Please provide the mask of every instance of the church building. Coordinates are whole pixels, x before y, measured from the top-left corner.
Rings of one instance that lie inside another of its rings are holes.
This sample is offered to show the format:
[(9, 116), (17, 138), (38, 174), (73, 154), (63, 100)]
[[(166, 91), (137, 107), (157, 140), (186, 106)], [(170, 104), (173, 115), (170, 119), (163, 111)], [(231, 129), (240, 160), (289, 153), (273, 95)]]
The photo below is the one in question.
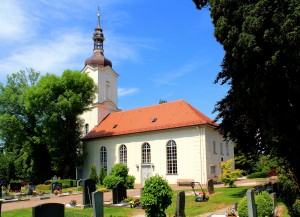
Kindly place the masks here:
[(85, 66), (82, 71), (90, 76), (98, 86), (98, 92), (90, 110), (81, 115), (84, 120), (84, 150), (86, 154), (83, 167), (83, 178), (89, 178), (91, 165), (96, 163), (98, 172), (102, 166), (108, 174), (115, 164), (123, 162), (129, 169), (129, 174), (135, 176), (135, 184), (142, 184), (150, 176), (157, 174), (165, 178), (169, 184), (175, 184), (180, 180), (193, 180), (204, 184), (210, 179), (217, 180), (221, 172), (220, 163), (234, 158), (234, 150), (232, 141), (225, 141), (216, 129), (217, 124), (184, 100), (179, 100), (145, 107), (122, 111), (118, 107), (118, 74), (113, 70), (112, 62), (105, 57), (103, 46), (104, 38), (103, 31), (100, 25), (100, 16), (98, 13), (98, 22), (93, 35), (94, 47), (93, 55), (85, 61)]

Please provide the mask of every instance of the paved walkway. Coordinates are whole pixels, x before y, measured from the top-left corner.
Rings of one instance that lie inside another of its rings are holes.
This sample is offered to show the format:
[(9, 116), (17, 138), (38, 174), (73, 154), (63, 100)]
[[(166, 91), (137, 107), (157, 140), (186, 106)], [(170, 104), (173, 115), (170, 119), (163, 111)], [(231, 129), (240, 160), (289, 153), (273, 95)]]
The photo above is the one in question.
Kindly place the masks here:
[[(22, 201), (6, 203), (2, 203), (2, 212), (3, 212), (16, 209), (33, 207), (40, 204), (47, 203), (57, 203), (68, 204), (70, 200), (77, 200), (78, 204), (82, 204), (82, 195), (81, 193), (79, 194), (73, 194), (61, 197), (56, 196), (52, 196), (48, 199), (41, 200), (36, 197), (29, 198), (31, 199), (27, 201)], [(241, 179), (240, 179), (234, 183), (238, 186), (254, 186), (259, 184), (261, 184), (253, 180)], [(134, 189), (127, 190), (127, 196), (130, 197), (139, 197), (140, 193), (140, 187), (142, 186), (136, 186), (136, 188)], [(193, 192), (189, 186), (183, 186), (171, 185), (172, 189), (175, 190), (185, 190)], [(112, 192), (105, 192), (104, 195), (104, 202), (112, 202)], [(224, 187), (224, 185), (222, 184), (218, 184), (214, 185), (215, 188)], [(224, 209), (215, 211), (214, 213), (223, 212), (228, 209), (226, 208)], [(206, 217), (211, 215), (213, 213), (209, 213), (201, 215), (201, 217)]]

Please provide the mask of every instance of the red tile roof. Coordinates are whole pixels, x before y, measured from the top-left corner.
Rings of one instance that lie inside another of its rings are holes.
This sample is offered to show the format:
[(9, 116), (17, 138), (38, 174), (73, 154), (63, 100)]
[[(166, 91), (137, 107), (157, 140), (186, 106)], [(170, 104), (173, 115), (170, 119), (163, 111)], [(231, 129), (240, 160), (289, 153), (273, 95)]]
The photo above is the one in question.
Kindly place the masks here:
[(112, 136), (129, 134), (152, 131), (190, 126), (203, 125), (208, 124), (213, 126), (217, 126), (217, 123), (214, 122), (208, 117), (193, 107), (183, 100), (179, 100), (177, 101), (169, 102), (146, 107), (112, 113), (107, 116), (101, 123), (90, 131), (83, 139), (91, 139)]

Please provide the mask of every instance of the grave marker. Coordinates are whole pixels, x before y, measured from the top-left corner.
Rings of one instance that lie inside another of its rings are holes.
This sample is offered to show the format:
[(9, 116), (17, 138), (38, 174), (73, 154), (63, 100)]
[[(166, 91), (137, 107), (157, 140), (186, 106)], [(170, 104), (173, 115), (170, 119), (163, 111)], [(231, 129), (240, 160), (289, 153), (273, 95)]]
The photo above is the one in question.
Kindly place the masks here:
[(176, 205), (175, 217), (185, 217), (185, 193), (186, 192), (182, 191), (177, 194)]
[(93, 212), (93, 216), (96, 217), (103, 217), (104, 215), (104, 205), (103, 207), (104, 201), (103, 192), (101, 192), (95, 191), (97, 192), (93, 192), (92, 195)]
[(83, 188), (82, 192), (83, 190), (82, 196), (83, 194), (83, 206), (93, 205), (92, 204), (92, 194), (95, 190), (96, 192), (96, 187), (95, 180), (91, 179), (87, 179), (83, 180)]
[(127, 192), (126, 188), (122, 182), (118, 182), (115, 186), (115, 189), (114, 187), (112, 192), (113, 196), (113, 204), (117, 204), (119, 203), (126, 198), (127, 198)]
[(248, 212), (248, 217), (257, 217), (256, 206), (255, 202), (254, 193), (253, 189), (248, 189), (246, 193), (247, 202)]
[(208, 180), (207, 185), (207, 189), (209, 193), (210, 194), (211, 194), (215, 193), (214, 188), (214, 184), (213, 179), (209, 179), (211, 180)]
[(45, 204), (41, 204), (34, 207), (32, 207), (32, 217), (64, 217), (64, 214), (65, 208), (64, 204), (56, 203), (47, 203)]
[(54, 182), (52, 182), (51, 185), (51, 193), (53, 194), (55, 190), (58, 190), (59, 191), (63, 189), (62, 187), (62, 183)]

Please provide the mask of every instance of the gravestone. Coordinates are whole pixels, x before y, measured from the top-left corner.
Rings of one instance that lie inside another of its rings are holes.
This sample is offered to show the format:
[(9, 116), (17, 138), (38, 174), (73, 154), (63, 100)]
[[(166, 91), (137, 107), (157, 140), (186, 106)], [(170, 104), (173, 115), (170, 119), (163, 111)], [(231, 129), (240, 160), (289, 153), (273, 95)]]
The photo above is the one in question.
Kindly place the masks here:
[(95, 190), (96, 192), (96, 187), (95, 180), (91, 179), (87, 179), (83, 180), (83, 188), (82, 190), (83, 194), (82, 192), (83, 198), (83, 206), (93, 205), (92, 204), (92, 194)]
[(271, 193), (270, 195), (272, 199), (273, 205), (273, 210), (275, 213), (276, 215), (277, 213), (277, 204), (276, 193), (274, 192), (275, 193)]
[(214, 184), (213, 179), (209, 179), (211, 180), (208, 180), (207, 185), (207, 189), (209, 194), (211, 194), (215, 193), (214, 188)]
[(176, 205), (175, 217), (185, 217), (185, 193), (186, 192), (182, 191), (177, 194)]
[(29, 195), (33, 195), (33, 192), (35, 188), (33, 184), (31, 182), (29, 183), (28, 184), (28, 190), (27, 194)]
[(59, 190), (58, 191), (62, 190), (62, 183), (54, 182), (52, 182), (51, 185), (51, 193), (53, 194), (55, 190)]
[(126, 188), (122, 182), (118, 182), (115, 186), (115, 189), (114, 187), (112, 192), (113, 196), (113, 204), (117, 204), (119, 203), (126, 198), (127, 198), (127, 193)]
[(257, 217), (256, 206), (255, 202), (254, 193), (253, 189), (248, 189), (246, 193), (247, 202), (248, 212), (248, 217)]
[(32, 207), (32, 217), (64, 217), (65, 208), (64, 204), (56, 203), (47, 203), (45, 204), (41, 204), (34, 207)]
[(83, 180), (81, 179), (77, 181), (77, 187), (82, 186), (82, 184)]
[(10, 183), (10, 191), (15, 192), (21, 192), (21, 183)]
[(103, 217), (104, 215), (104, 205), (103, 207), (104, 201), (103, 192), (101, 192), (95, 191), (97, 192), (93, 192), (92, 195), (93, 212), (93, 217)]

